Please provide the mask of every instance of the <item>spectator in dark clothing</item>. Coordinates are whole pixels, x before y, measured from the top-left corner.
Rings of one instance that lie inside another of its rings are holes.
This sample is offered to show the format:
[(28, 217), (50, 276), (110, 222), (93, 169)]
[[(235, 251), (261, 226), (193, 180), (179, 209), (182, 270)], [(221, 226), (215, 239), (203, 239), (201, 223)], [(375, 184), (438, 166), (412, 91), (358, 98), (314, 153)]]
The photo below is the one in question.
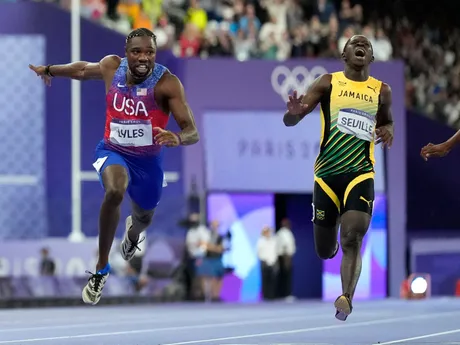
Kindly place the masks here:
[(277, 261), (278, 257), (277, 248), (277, 242), (272, 230), (270, 227), (264, 227), (261, 235), (257, 242), (256, 249), (257, 247), (257, 255), (260, 261), (262, 289), (262, 296), (264, 300), (271, 300), (275, 299), (277, 271)]
[(327, 24), (332, 14), (335, 14), (335, 6), (327, 0), (318, 0), (317, 8), (316, 9), (315, 13), (319, 18), (320, 22), (323, 24)]
[(117, 11), (118, 3), (119, 5), (119, 0), (107, 0), (107, 10), (106, 14), (108, 18), (115, 21), (119, 19), (119, 15)]
[(55, 273), (55, 264), (54, 260), (49, 257), (49, 251), (46, 247), (41, 250), (41, 255), (40, 270), (40, 274), (44, 276), (53, 276)]

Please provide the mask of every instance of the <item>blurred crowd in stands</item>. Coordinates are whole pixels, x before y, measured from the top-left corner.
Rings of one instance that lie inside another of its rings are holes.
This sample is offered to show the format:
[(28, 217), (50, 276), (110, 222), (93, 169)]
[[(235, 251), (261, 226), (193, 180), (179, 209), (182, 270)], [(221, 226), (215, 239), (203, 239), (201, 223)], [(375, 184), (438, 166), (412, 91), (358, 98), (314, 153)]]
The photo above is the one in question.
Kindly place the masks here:
[[(406, 67), (407, 106), (421, 111), (432, 117), (441, 119), (456, 127), (460, 126), (459, 74), (460, 64), (458, 57), (460, 49), (460, 38), (459, 29), (447, 31), (448, 35), (427, 25), (416, 25), (405, 17), (385, 14), (371, 2), (347, 0), (114, 0), (82, 0), (85, 16), (102, 21), (105, 25), (124, 33), (139, 27), (147, 27), (156, 33), (159, 49), (171, 49), (177, 56), (206, 58), (210, 56), (233, 57), (239, 60), (256, 59), (283, 60), (289, 58), (314, 57), (338, 58), (346, 42), (353, 34), (362, 33), (372, 41), (376, 61), (385, 61), (395, 58), (404, 59)], [(63, 0), (67, 7), (71, 0)]]

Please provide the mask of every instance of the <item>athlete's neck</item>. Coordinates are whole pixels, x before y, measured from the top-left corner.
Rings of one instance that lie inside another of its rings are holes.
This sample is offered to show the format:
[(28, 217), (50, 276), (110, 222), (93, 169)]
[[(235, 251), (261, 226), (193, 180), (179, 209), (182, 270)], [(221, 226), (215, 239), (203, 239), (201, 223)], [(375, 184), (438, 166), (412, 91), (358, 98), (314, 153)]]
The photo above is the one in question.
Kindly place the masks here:
[(144, 77), (140, 78), (137, 77), (132, 74), (129, 68), (128, 68), (126, 77), (127, 83), (128, 84), (132, 85), (139, 84), (143, 82), (147, 79), (149, 78), (153, 71), (153, 69), (151, 69), (149, 73)]
[(360, 82), (367, 81), (369, 77), (369, 69), (365, 67), (361, 67), (357, 68), (355, 67), (346, 65), (344, 70), (344, 74), (346, 78), (351, 80), (354, 81)]

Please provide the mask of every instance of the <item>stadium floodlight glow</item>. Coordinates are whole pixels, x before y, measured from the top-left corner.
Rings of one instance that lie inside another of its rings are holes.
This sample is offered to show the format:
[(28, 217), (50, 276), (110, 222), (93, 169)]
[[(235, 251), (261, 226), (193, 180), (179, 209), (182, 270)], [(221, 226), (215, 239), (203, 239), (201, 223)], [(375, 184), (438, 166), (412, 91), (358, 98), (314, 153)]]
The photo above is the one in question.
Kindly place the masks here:
[(408, 299), (422, 299), (429, 298), (431, 294), (431, 275), (424, 273), (415, 273), (410, 275), (403, 285), (406, 287), (403, 290), (402, 297)]
[(410, 288), (412, 293), (417, 294), (423, 294), (427, 291), (428, 287), (428, 284), (425, 278), (423, 277), (416, 277), (411, 283)]

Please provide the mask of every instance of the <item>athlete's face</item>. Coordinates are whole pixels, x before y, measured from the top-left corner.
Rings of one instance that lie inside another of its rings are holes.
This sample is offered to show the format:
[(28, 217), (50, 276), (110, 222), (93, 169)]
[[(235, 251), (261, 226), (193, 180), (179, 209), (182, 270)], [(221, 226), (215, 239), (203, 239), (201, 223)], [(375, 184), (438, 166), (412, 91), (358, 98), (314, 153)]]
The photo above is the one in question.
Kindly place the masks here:
[(373, 53), (373, 49), (371, 44), (369, 40), (365, 36), (361, 35), (354, 35), (349, 41), (342, 55), (343, 60), (347, 63), (357, 67), (366, 66), (370, 64), (374, 60)]
[(135, 79), (142, 79), (149, 75), (150, 72), (153, 68), (155, 63), (156, 51), (156, 47), (153, 38), (145, 36), (138, 37), (134, 37), (127, 43), (126, 50), (126, 56), (128, 63), (129, 68), (131, 73)]

